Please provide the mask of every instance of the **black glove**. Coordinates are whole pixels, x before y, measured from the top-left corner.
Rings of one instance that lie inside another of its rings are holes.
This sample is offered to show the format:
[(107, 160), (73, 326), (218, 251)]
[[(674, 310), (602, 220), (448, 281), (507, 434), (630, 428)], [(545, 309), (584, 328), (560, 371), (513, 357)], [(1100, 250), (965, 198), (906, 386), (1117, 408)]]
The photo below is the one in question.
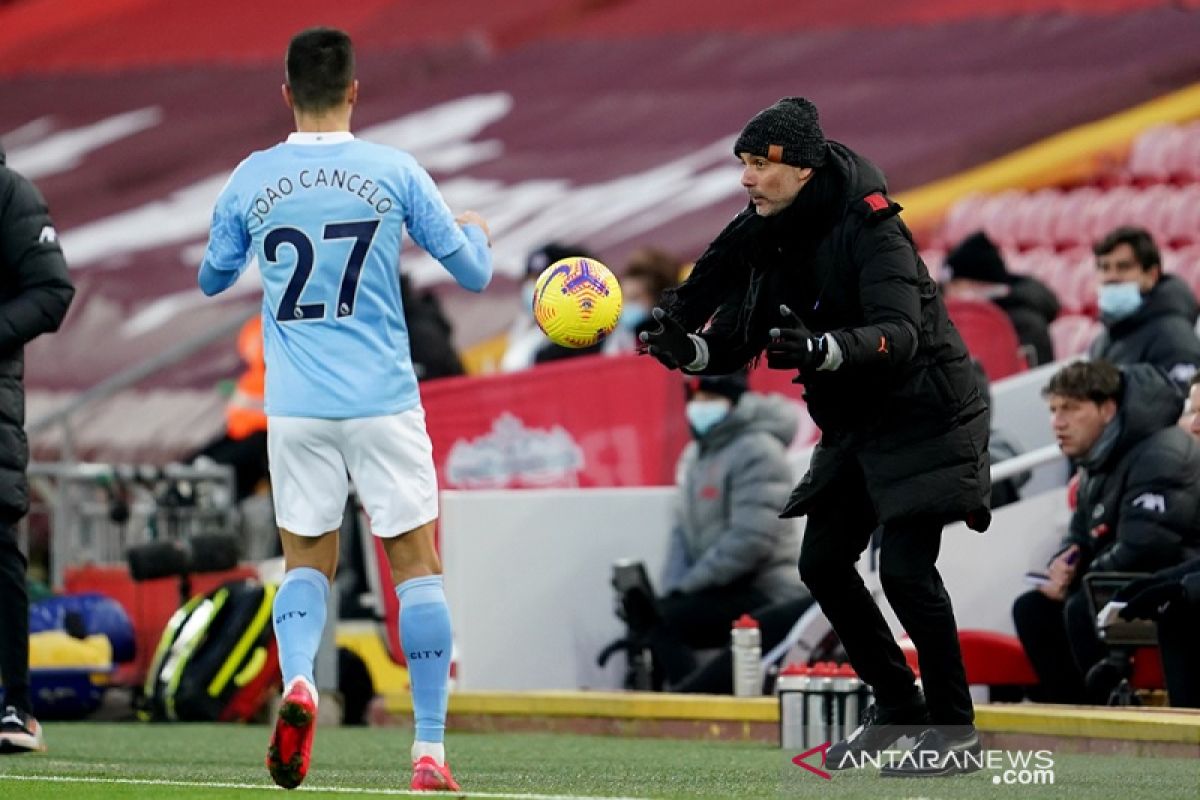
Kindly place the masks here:
[(768, 334), (772, 340), (766, 347), (768, 367), (772, 369), (789, 369), (812, 370), (823, 364), (828, 354), (828, 345), (825, 337), (814, 335), (788, 306), (780, 305), (780, 311), (789, 327), (771, 329)]
[(678, 369), (695, 361), (697, 356), (697, 347), (684, 328), (661, 308), (655, 307), (651, 312), (655, 327), (639, 333), (639, 340), (647, 346), (646, 351), (670, 369)]
[(1179, 580), (1156, 580), (1151, 577), (1134, 581), (1122, 588), (1113, 598), (1115, 602), (1123, 595), (1129, 598), (1125, 607), (1120, 610), (1119, 616), (1126, 620), (1141, 619), (1157, 620), (1161, 618), (1171, 604), (1185, 598), (1186, 594), (1184, 587)]

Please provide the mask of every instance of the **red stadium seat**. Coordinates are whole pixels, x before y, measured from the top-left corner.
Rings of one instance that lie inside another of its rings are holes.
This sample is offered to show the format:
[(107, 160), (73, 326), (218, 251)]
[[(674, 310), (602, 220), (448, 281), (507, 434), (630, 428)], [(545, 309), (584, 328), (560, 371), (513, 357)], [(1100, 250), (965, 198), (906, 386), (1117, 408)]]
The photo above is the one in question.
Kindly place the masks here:
[(971, 355), (981, 362), (990, 381), (995, 381), (1027, 370), (1028, 366), (1020, 351), (1020, 343), (1012, 324), (1007, 315), (997, 306), (989, 301), (951, 297), (946, 297), (946, 305), (950, 318), (962, 336)]
[[(1037, 677), (1018, 639), (1014, 636), (994, 631), (964, 629), (959, 631), (959, 639), (968, 684), (978, 686), (1030, 686), (1038, 683)], [(919, 675), (919, 668), (916, 648), (908, 637), (904, 635), (898, 643), (910, 667)]]

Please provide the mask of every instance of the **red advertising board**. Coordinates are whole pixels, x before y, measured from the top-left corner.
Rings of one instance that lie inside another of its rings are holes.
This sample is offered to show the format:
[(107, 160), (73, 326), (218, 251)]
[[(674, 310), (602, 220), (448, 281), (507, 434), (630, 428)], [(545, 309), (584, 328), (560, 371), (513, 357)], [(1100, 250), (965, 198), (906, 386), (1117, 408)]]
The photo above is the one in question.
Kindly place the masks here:
[[(665, 369), (651, 358), (630, 355), (619, 357), (589, 356), (548, 364), (513, 374), (434, 381), (421, 388), (442, 489), (476, 489), (672, 485), (676, 461), (689, 436), (683, 410), (685, 400), (682, 375)], [(801, 410), (801, 427), (792, 448), (810, 447), (819, 434), (803, 409), (798, 388), (789, 382), (794, 373), (773, 372), (760, 367), (751, 377), (752, 389), (779, 392), (795, 399)]]

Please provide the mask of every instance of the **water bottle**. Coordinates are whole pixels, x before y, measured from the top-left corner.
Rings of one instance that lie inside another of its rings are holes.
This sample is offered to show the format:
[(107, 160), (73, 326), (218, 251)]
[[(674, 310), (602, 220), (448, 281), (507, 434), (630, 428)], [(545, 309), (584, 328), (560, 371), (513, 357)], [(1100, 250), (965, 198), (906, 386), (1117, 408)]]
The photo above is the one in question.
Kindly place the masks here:
[(744, 614), (732, 624), (731, 643), (733, 674), (733, 691), (735, 696), (744, 697), (760, 696), (762, 692), (761, 651), (761, 637), (758, 622), (747, 614)]
[(780, 672), (776, 682), (776, 691), (779, 699), (780, 747), (786, 750), (800, 750), (805, 749), (803, 720), (805, 702), (810, 680), (808, 667), (790, 662)]
[(835, 728), (833, 736), (836, 740), (845, 739), (858, 727), (861, 710), (860, 704), (862, 683), (850, 664), (846, 663), (837, 667), (834, 679), (834, 689), (838, 703)]
[(834, 709), (833, 684), (833, 666), (827, 662), (820, 662), (812, 666), (809, 688), (806, 697), (804, 717), (804, 747), (811, 747), (831, 740), (831, 732)]

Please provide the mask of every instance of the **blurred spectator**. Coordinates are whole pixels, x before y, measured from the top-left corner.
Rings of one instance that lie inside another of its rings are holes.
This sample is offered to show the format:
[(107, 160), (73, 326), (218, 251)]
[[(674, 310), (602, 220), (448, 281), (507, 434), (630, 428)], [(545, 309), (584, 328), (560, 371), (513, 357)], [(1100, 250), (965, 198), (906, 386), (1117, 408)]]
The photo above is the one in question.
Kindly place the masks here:
[(1042, 391), (1049, 405), (1054, 434), (1062, 452), (1079, 464), (1081, 471), (1078, 500), (1062, 550), (1050, 561), (1044, 583), (1015, 600), (1013, 615), (1017, 633), (1039, 678), (1042, 701), (1065, 703), (1106, 702), (1108, 693), (1088, 695), (1084, 680), (1087, 671), (1107, 654), (1098, 637), (1080, 580), (1086, 572), (1150, 572), (1181, 563), (1184, 559), (1200, 553), (1200, 536), (1194, 525), (1200, 506), (1200, 445), (1176, 425), (1181, 410), (1180, 397), (1165, 374), (1146, 363), (1118, 368), (1106, 362), (1077, 362), (1060, 369)]
[(951, 275), (946, 288), (947, 296), (962, 295), (987, 299), (1002, 309), (1010, 319), (1022, 345), (1031, 354), (1030, 367), (1055, 361), (1049, 325), (1058, 315), (1060, 310), (1059, 301), (1051, 289), (1033, 277), (1011, 274), (1007, 269), (999, 250), (983, 231), (968, 236), (947, 255), (946, 263)]
[(617, 330), (605, 340), (603, 351), (608, 354), (631, 353), (637, 350), (637, 334), (653, 324), (650, 317), (651, 309), (659, 304), (659, 299), (665, 290), (677, 284), (683, 262), (664, 251), (654, 248), (641, 248), (633, 254), (621, 280), (623, 307)]
[(1094, 245), (1099, 281), (1098, 302), (1104, 329), (1090, 347), (1089, 356), (1094, 360), (1102, 359), (1118, 365), (1150, 363), (1165, 371), (1178, 386), (1184, 389), (1200, 367), (1200, 342), (1194, 330), (1199, 308), (1191, 290), (1185, 282), (1171, 275), (1163, 275), (1159, 252), (1150, 234), (1142, 228), (1122, 227), (1114, 230)]
[(533, 315), (533, 305), (534, 291), (537, 279), (546, 267), (564, 258), (575, 256), (593, 258), (586, 249), (579, 245), (550, 242), (530, 253), (527, 259), (525, 274), (520, 291), (520, 310), (509, 329), (506, 347), (500, 362), (500, 372), (512, 372), (529, 368), (535, 364), (573, 356), (599, 352), (604, 343), (599, 343), (591, 347), (575, 350), (556, 345), (548, 339), (538, 326)]
[(24, 432), (25, 406), (23, 371), (25, 344), (44, 333), (59, 329), (75, 293), (57, 236), (43, 197), (29, 181), (6, 167), (4, 150), (0, 147), (0, 321), (0, 434), (4, 443), (0, 450), (0, 677), (6, 694), (0, 720), (0, 753), (45, 750), (42, 728), (33, 716), (29, 688), (29, 614), (25, 556), (17, 545), (16, 526), (29, 509), (27, 474), (28, 449)]
[(419, 292), (414, 289), (408, 276), (402, 273), (400, 277), (403, 310), (408, 334), (414, 371), (419, 382), (442, 377), (464, 375), (464, 369), (458, 354), (453, 345), (453, 328), (443, 311), (437, 297), (430, 291)]
[(234, 468), (236, 500), (241, 501), (260, 490), (268, 475), (267, 454), (267, 419), (264, 409), (265, 379), (265, 365), (263, 347), (262, 316), (258, 313), (245, 322), (238, 334), (237, 350), (246, 367), (237, 380), (225, 407), (226, 429), (224, 434), (208, 444), (192, 457), (230, 465)]
[(648, 636), (655, 663), (669, 687), (679, 683), (697, 667), (695, 649), (728, 647), (731, 625), (740, 615), (776, 603), (807, 597), (795, 568), (800, 546), (793, 521), (778, 518), (793, 482), (785, 451), (797, 431), (798, 417), (794, 408), (783, 396), (748, 393), (745, 372), (727, 376), (709, 376), (689, 379), (686, 412), (694, 439), (682, 453), (676, 469), (677, 500), (662, 588), (666, 595), (658, 602), (660, 618)]

